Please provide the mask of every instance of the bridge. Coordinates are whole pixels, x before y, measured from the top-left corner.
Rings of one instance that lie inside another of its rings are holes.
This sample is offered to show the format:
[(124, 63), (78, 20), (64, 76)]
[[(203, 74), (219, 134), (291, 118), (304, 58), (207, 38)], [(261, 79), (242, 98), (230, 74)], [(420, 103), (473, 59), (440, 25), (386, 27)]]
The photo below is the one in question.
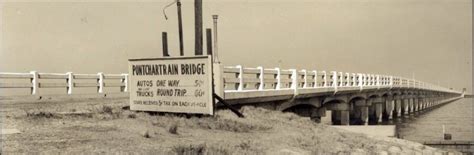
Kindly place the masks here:
[[(225, 66), (215, 63), (214, 68), (214, 76), (216, 92), (231, 104), (241, 106), (250, 104), (281, 111), (293, 112), (302, 116), (309, 117), (318, 123), (322, 117), (331, 116), (332, 123), (336, 125), (366, 125), (370, 122), (380, 123), (397, 117), (401, 117), (434, 108), (439, 106), (464, 97), (464, 92), (454, 90), (409, 78), (387, 75), (315, 70), (302, 70), (258, 67), (250, 68), (240, 66)], [(118, 92), (128, 94), (128, 74), (107, 74), (101, 73), (93, 74), (57, 73), (39, 73), (34, 70), (29, 73), (0, 73), (0, 89), (8, 89), (17, 88), (30, 89), (29, 95), (36, 96), (42, 96), (41, 90), (53, 88), (64, 88), (64, 94), (73, 95), (76, 89), (89, 88), (96, 88), (95, 93), (104, 95), (108, 93), (105, 88), (117, 88)], [(328, 111), (331, 111), (329, 116)]]

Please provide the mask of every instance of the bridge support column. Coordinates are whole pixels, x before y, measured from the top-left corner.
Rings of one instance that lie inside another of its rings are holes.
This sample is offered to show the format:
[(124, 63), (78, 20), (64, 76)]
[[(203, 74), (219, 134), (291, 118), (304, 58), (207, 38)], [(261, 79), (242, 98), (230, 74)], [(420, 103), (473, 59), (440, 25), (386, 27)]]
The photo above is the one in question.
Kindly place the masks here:
[(433, 98), (430, 98), (430, 107), (431, 109), (434, 105), (434, 101)]
[(332, 103), (324, 106), (329, 110), (331, 110), (332, 116), (332, 121), (334, 125), (349, 125), (350, 123), (350, 107), (348, 103)]
[(409, 113), (409, 99), (408, 98), (404, 98), (402, 104), (403, 111), (403, 115), (408, 115)]
[(361, 118), (362, 122), (364, 125), (368, 125), (369, 119), (369, 106), (362, 106), (361, 109)]
[(326, 107), (320, 107), (316, 109), (312, 112), (311, 116), (311, 120), (315, 121), (313, 122), (321, 123), (321, 118), (326, 116)]
[(424, 106), (425, 101), (424, 98), (420, 98), (419, 101), (420, 99), (420, 110), (423, 111), (425, 109)]
[(413, 110), (414, 112), (418, 112), (419, 108), (418, 107), (418, 98), (413, 98), (413, 106), (414, 104)]
[(425, 107), (427, 110), (430, 106), (430, 99), (429, 98), (425, 98), (426, 104), (425, 102)]
[(374, 99), (373, 99), (372, 103), (374, 107), (375, 113), (375, 119), (377, 123), (378, 123), (382, 122), (383, 110), (383, 105), (385, 101), (384, 100), (382, 97), (378, 97)]
[(341, 125), (350, 125), (350, 111), (348, 110), (343, 110), (338, 112), (340, 112), (340, 113), (341, 119), (340, 117)]
[(394, 103), (394, 102), (393, 98), (390, 96), (386, 98), (385, 105), (385, 112), (387, 116), (387, 117), (390, 121), (393, 117)]
[(423, 111), (424, 109), (424, 98), (419, 97), (421, 98), (419, 98), (420, 104), (420, 110)]
[(369, 110), (370, 102), (366, 102), (365, 100), (357, 100), (355, 103), (355, 107), (357, 110), (358, 111), (356, 115), (359, 114), (359, 116), (356, 116), (355, 120), (356, 119), (360, 119), (360, 124), (367, 125), (368, 125), (369, 119)]
[(395, 116), (397, 117), (401, 117), (402, 115), (402, 99), (398, 99), (400, 98), (396, 99), (395, 100)]
[(426, 98), (422, 99), (424, 100), (423, 103), (423, 109), (427, 110), (425, 109), (428, 108), (428, 101), (430, 101)]
[(414, 110), (414, 98), (409, 98), (409, 114), (413, 114)]

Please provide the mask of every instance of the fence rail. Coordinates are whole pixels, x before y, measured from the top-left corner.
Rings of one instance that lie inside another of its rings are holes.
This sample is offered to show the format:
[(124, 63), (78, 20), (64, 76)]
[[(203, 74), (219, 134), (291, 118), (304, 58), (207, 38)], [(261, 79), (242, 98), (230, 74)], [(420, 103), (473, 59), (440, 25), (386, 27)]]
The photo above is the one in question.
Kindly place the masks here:
[[(75, 74), (71, 72), (63, 73), (39, 73), (35, 71), (31, 71), (30, 73), (0, 73), (0, 88), (31, 88), (31, 94), (34, 95), (38, 94), (41, 88), (66, 88), (66, 93), (72, 95), (74, 88), (93, 88), (93, 87), (97, 88), (97, 93), (104, 93), (104, 87), (120, 87), (120, 92), (127, 92), (128, 88), (128, 74), (106, 74), (102, 73), (92, 74)], [(14, 79), (18, 80), (25, 79), (29, 79), (31, 82), (5, 82), (4, 79)], [(109, 79), (120, 80), (118, 81), (106, 81)], [(47, 81), (45, 80), (55, 80), (55, 82)], [(60, 80), (64, 80), (63, 82), (59, 82)], [(79, 80), (80, 82), (76, 82)]]
[[(291, 90), (295, 93), (301, 90), (301, 92), (313, 92), (319, 89), (336, 92), (340, 91), (349, 90), (382, 89), (404, 88), (426, 90), (449, 93), (461, 93), (461, 92), (417, 80), (397, 76), (373, 74), (341, 72), (336, 71), (304, 70), (256, 67), (254, 68), (247, 68), (240, 65), (236, 66), (227, 66), (220, 68), (223, 74), (219, 77), (214, 77), (222, 80), (224, 94), (244, 92), (265, 92), (264, 95), (268, 95), (267, 91), (272, 91), (278, 94), (288, 94)], [(119, 87), (121, 92), (127, 92), (128, 88), (128, 74), (105, 74), (101, 72), (96, 74), (76, 74), (71, 72), (63, 73), (39, 73), (34, 70), (29, 73), (4, 73), (0, 72), (0, 88), (30, 88), (32, 95), (38, 94), (41, 88), (66, 88), (68, 94), (72, 94), (75, 88), (93, 87), (97, 88), (97, 93), (104, 93), (104, 87)], [(29, 82), (5, 82), (6, 79), (29, 79)], [(50, 79), (55, 80), (55, 82), (47, 81)], [(58, 80), (64, 80), (64, 82), (58, 82)]]
[(293, 89), (305, 89), (332, 88), (336, 93), (339, 89), (348, 88), (355, 88), (361, 90), (368, 89), (403, 88), (407, 88), (427, 90), (451, 93), (460, 93), (460, 92), (432, 84), (419, 81), (415, 79), (412, 79), (395, 76), (374, 74), (339, 72), (335, 71), (325, 72), (327, 71), (309, 70), (283, 69), (278, 68), (264, 69), (263, 67), (247, 68), (240, 65), (236, 66), (227, 66), (223, 68), (224, 78), (224, 87), (226, 92), (250, 91)]

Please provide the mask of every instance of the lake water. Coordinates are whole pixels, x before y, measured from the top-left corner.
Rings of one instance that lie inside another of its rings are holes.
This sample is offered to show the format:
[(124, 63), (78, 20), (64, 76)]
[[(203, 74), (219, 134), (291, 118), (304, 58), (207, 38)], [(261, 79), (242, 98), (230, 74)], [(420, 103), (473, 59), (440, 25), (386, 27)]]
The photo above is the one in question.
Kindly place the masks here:
[(434, 141), (443, 140), (443, 125), (445, 125), (446, 133), (452, 134), (452, 140), (469, 141), (474, 141), (474, 126), (473, 111), (474, 103), (472, 98), (466, 98), (449, 103), (422, 114), (411, 116), (409, 118), (405, 118), (394, 121), (397, 126), (399, 135), (404, 139), (420, 142), (429, 141)]

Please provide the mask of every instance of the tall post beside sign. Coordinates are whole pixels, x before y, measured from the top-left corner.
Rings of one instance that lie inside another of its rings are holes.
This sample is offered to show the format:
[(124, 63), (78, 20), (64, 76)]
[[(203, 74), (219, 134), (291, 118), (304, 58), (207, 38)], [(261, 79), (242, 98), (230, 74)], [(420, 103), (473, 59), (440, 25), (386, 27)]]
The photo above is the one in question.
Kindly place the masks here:
[(148, 111), (184, 113), (206, 114), (213, 115), (214, 104), (213, 103), (212, 76), (212, 63), (211, 56), (199, 56), (195, 57), (158, 58), (148, 59), (129, 59), (130, 108), (131, 110)]

